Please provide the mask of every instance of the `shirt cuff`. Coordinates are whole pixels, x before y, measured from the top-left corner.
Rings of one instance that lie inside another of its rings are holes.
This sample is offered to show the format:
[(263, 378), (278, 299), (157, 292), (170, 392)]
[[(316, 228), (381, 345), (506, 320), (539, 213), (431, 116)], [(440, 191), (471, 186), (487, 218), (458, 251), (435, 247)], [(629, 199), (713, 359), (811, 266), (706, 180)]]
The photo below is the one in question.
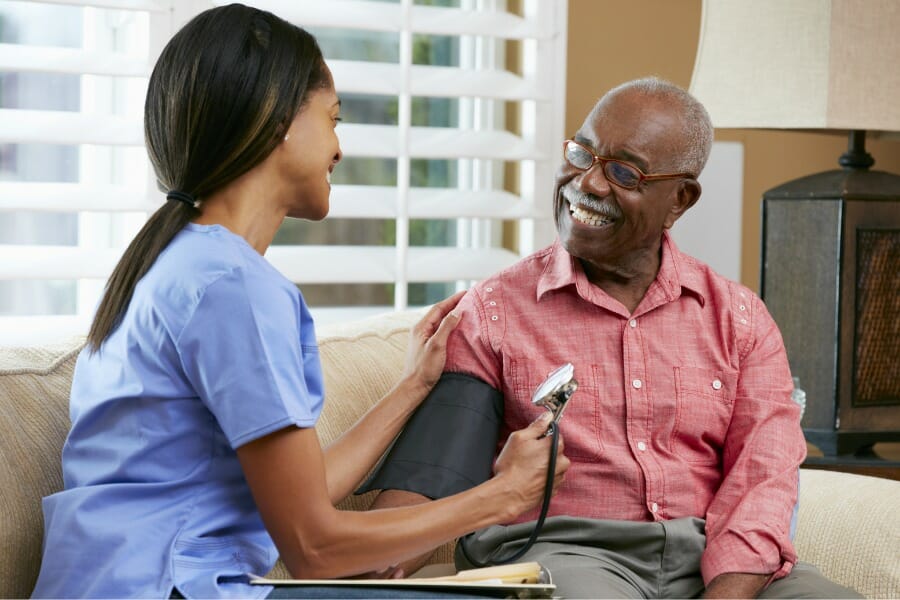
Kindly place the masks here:
[[(701, 558), (701, 572), (705, 587), (717, 576), (726, 573), (748, 573), (764, 575), (770, 575), (766, 585), (789, 574), (798, 558), (792, 547), (778, 549), (771, 540), (757, 540), (755, 548), (750, 546), (746, 536), (733, 534), (724, 534), (709, 542)], [(766, 560), (764, 550), (768, 546), (769, 554), (777, 553), (775, 560)]]
[(766, 583), (767, 588), (772, 582), (782, 578), (788, 575), (792, 570), (796, 562), (787, 561), (783, 561), (780, 568), (770, 576)]

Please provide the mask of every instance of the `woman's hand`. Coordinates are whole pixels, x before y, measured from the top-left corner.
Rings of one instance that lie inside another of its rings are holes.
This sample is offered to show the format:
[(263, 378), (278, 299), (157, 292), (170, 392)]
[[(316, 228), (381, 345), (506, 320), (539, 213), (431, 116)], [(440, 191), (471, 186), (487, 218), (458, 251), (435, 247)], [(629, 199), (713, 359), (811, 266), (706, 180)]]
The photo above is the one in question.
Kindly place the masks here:
[(409, 380), (427, 394), (436, 383), (442, 374), (446, 358), (446, 346), (448, 337), (459, 321), (460, 315), (452, 311), (466, 292), (461, 291), (433, 306), (428, 312), (412, 329), (410, 333), (406, 360), (402, 379)]
[[(547, 471), (552, 440), (551, 436), (543, 437), (552, 419), (550, 412), (546, 412), (528, 426), (511, 434), (494, 464), (495, 478), (511, 478), (507, 480), (512, 485), (513, 497), (518, 499), (512, 518), (516, 517), (523, 512), (540, 505), (542, 501), (547, 477)], [(563, 455), (564, 443), (560, 432), (553, 486), (554, 494), (564, 479), (564, 475), (570, 465), (570, 460)]]

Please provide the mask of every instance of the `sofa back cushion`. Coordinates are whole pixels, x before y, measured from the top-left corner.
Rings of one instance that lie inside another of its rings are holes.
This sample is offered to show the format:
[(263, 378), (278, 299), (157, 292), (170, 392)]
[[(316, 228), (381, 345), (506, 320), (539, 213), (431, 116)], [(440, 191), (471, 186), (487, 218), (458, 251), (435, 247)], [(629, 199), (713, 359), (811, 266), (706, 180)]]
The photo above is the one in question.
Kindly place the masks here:
[[(319, 350), (324, 374), (325, 402), (321, 418), (316, 428), (323, 448), (345, 431), (396, 384), (403, 369), (409, 330), (422, 315), (421, 311), (406, 311), (369, 318), (345, 324), (320, 327), (318, 333)], [(366, 510), (373, 501), (376, 491), (357, 496), (352, 495), (337, 505), (344, 510)], [(429, 564), (453, 562), (454, 543), (447, 543), (429, 559)], [(289, 574), (280, 560), (269, 576), (275, 578), (290, 578)]]
[(814, 564), (829, 578), (843, 585), (853, 588), (867, 598), (900, 598), (900, 482), (892, 480), (840, 472), (805, 469), (800, 470), (800, 513), (795, 544), (800, 560)]
[(59, 345), (25, 349), (0, 348), (0, 598), (21, 598), (30, 596), (39, 570), (43, 529), (41, 498), (62, 488), (60, 460), (62, 446), (69, 427), (68, 399), (74, 365), (83, 340), (76, 339)]

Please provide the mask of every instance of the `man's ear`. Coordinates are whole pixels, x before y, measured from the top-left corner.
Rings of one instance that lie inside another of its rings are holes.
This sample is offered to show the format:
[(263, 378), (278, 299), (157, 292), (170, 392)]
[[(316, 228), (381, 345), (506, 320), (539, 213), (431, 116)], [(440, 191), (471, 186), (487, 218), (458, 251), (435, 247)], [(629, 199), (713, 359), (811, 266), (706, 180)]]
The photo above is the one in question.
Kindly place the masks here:
[(678, 219), (691, 207), (696, 203), (701, 194), (702, 188), (698, 181), (694, 179), (685, 179), (680, 181), (678, 187), (675, 191), (675, 199), (664, 223), (664, 227), (667, 229), (671, 228)]

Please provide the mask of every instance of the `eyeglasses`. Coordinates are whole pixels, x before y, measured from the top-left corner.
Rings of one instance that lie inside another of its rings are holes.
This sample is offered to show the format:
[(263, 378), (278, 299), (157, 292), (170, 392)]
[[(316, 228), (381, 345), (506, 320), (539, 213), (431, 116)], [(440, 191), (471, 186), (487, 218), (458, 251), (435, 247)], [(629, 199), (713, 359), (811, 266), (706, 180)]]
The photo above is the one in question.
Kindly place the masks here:
[(593, 150), (573, 140), (565, 140), (563, 147), (565, 161), (578, 170), (587, 171), (597, 163), (601, 164), (604, 174), (609, 181), (625, 189), (631, 190), (635, 189), (644, 181), (683, 178), (688, 177), (693, 179), (692, 173), (656, 174), (647, 175), (635, 166), (629, 163), (615, 159), (598, 156)]

